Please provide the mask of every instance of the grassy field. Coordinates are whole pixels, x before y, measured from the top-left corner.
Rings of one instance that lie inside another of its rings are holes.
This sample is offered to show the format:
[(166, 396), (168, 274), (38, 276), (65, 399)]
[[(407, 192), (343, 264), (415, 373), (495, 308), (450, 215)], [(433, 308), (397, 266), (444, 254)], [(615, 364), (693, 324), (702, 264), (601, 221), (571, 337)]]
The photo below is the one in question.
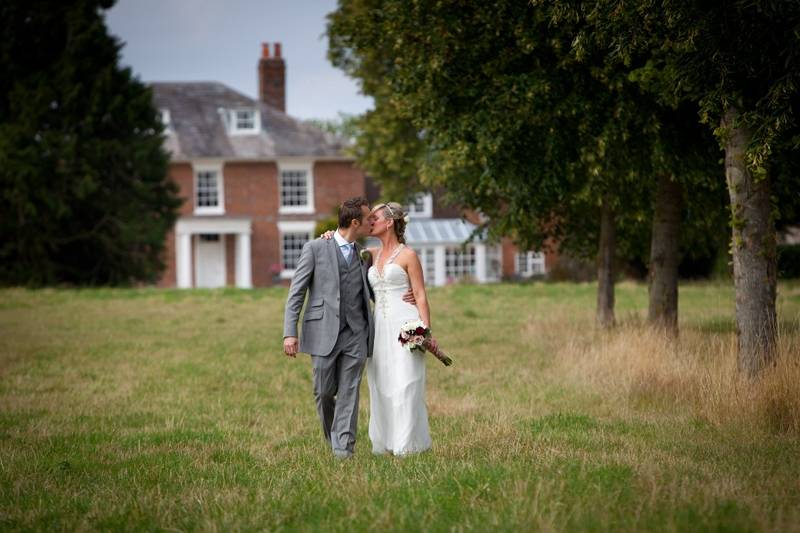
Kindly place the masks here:
[(428, 360), (428, 402), (434, 449), (408, 458), (372, 457), (367, 434), (368, 393), (364, 382), (356, 457), (337, 463), (323, 444), (312, 396), (310, 363), (305, 356), (291, 361), (280, 352), (285, 289), (244, 291), (82, 290), (0, 290), (0, 530), (448, 530), (800, 530), (800, 283), (779, 285), (782, 362), (754, 386), (736, 378), (732, 288), (726, 285), (692, 284), (681, 287), (681, 336), (679, 342), (666, 341), (643, 326), (647, 295), (643, 286), (623, 282), (617, 290), (619, 328), (607, 334), (593, 328), (595, 286), (560, 284), (457, 286), (431, 290), (434, 332), (457, 363), (450, 369)]

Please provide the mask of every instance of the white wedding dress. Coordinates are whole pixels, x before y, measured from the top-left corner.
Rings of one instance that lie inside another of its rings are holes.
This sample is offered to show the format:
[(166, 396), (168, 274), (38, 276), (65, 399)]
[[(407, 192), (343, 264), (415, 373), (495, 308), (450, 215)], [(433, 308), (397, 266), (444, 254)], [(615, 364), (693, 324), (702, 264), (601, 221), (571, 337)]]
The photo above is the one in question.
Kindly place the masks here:
[(408, 275), (402, 267), (392, 262), (403, 246), (400, 246), (385, 264), (382, 274), (374, 265), (368, 270), (368, 279), (374, 291), (375, 299), (374, 319), (375, 325), (375, 337), (373, 353), (367, 364), (367, 372), (370, 395), (370, 409), (369, 432), (374, 454), (392, 453), (398, 455), (420, 452), (431, 448), (431, 443), (425, 399), (426, 367), (423, 352), (411, 352), (402, 346), (398, 340), (401, 326), (409, 321), (421, 319), (416, 306), (403, 302), (402, 297), (410, 286)]

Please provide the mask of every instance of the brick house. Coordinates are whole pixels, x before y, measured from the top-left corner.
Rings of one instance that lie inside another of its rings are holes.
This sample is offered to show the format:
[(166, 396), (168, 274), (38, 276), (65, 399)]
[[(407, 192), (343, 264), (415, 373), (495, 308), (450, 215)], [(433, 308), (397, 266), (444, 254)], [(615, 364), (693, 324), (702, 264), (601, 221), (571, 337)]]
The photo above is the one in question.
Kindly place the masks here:
[[(426, 193), (420, 195), (406, 208), (411, 218), (406, 230), (406, 241), (418, 254), (423, 267), (426, 284), (430, 286), (440, 286), (464, 280), (480, 283), (495, 282), (505, 279), (521, 279), (544, 275), (556, 259), (555, 253), (529, 252), (519, 252), (510, 239), (504, 239), (499, 243), (490, 243), (479, 237), (464, 245), (473, 233), (479, 218), (477, 214), (455, 207), (446, 205), (436, 199), (436, 194)], [(370, 194), (368, 189), (368, 197), (373, 205), (377, 200), (377, 194)]]
[[(165, 125), (165, 149), (170, 153), (169, 176), (178, 186), (184, 200), (177, 223), (166, 239), (166, 269), (158, 285), (178, 288), (234, 286), (244, 288), (285, 283), (290, 279), (304, 242), (312, 238), (317, 220), (329, 217), (343, 199), (361, 194), (376, 199), (376, 188), (344, 150), (343, 140), (285, 114), (285, 65), (279, 42), (271, 46), (264, 44), (258, 66), (259, 100), (254, 100), (218, 82), (152, 83), (153, 99)], [(498, 280), (517, 273), (523, 276), (543, 272), (544, 260), (540, 254), (518, 254), (509, 243), (491, 246), (479, 240), (462, 249), (461, 245), (474, 227), (461, 219), (458, 210), (434, 205), (432, 195), (422, 195), (410, 206), (412, 221), (407, 230), (409, 244), (419, 251), (429, 284), (442, 285), (465, 277), (481, 282)]]

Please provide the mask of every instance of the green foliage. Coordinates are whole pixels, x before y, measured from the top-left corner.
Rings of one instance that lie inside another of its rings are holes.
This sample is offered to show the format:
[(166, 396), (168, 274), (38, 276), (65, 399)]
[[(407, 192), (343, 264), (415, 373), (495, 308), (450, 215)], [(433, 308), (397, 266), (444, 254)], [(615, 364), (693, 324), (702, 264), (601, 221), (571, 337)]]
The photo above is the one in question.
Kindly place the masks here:
[(393, 68), (393, 52), (385, 48), (388, 44), (387, 36), (380, 35), (385, 29), (384, 24), (391, 24), (393, 8), (383, 9), (379, 2), (340, 2), (338, 9), (330, 14), (328, 25), (329, 49), (328, 56), (332, 63), (360, 81), (363, 91), (374, 99), (375, 107), (357, 119), (357, 133), (352, 152), (358, 159), (360, 164), (381, 186), (383, 198), (398, 201), (410, 200), (414, 193), (423, 190), (426, 185), (419, 182), (419, 171), (425, 156), (425, 148), (419, 127), (412, 119), (409, 108), (397, 99), (390, 80), (387, 76)]
[(325, 218), (317, 220), (315, 226), (314, 235), (320, 235), (328, 231), (335, 231), (338, 227), (338, 214), (333, 214)]
[(740, 112), (739, 121), (754, 131), (747, 155), (747, 161), (755, 176), (766, 177), (776, 155), (798, 147), (797, 124), (800, 81), (800, 39), (796, 38), (800, 22), (800, 3), (765, 0), (718, 3), (669, 3), (655, 9), (644, 3), (602, 0), (586, 10), (581, 2), (562, 1), (567, 17), (585, 13), (589, 24), (578, 40), (584, 46), (589, 43), (609, 51), (611, 57), (630, 68), (630, 77), (661, 101), (674, 105), (685, 100), (699, 105), (701, 118), (713, 131), (722, 144), (729, 132), (720, 122), (727, 109), (734, 108)]
[(306, 122), (351, 144), (358, 134), (358, 117), (355, 115), (339, 112), (336, 119), (309, 119)]
[(796, 278), (794, 279), (800, 278), (800, 244), (796, 244), (792, 245), (778, 245), (778, 276), (785, 279)]
[(647, 261), (655, 177), (662, 172), (672, 174), (683, 184), (692, 207), (685, 219), (692, 227), (684, 233), (683, 250), (708, 249), (708, 228), (724, 224), (725, 213), (717, 201), (724, 189), (715, 175), (721, 171), (718, 150), (710, 133), (698, 123), (698, 106), (677, 103), (668, 105), (647, 94), (626, 67), (608, 59), (606, 51), (583, 45), (576, 38), (588, 31), (586, 17), (570, 16), (542, 3), (510, 2), (468, 3), (347, 0), (329, 18), (330, 57), (334, 64), (360, 81), (365, 92), (375, 97), (375, 109), (361, 119), (361, 132), (356, 141), (358, 157), (384, 186), (400, 192), (442, 185), (450, 200), (486, 214), (492, 236), (510, 235), (523, 247), (542, 247), (549, 237), (558, 240), (560, 249), (582, 257), (594, 257), (597, 248), (601, 197), (610, 197), (615, 210), (620, 257)]
[(160, 272), (166, 234), (173, 225), (179, 203), (176, 187), (166, 180), (168, 155), (162, 149), (162, 128), (148, 89), (118, 64), (120, 44), (106, 32), (102, 10), (111, 7), (108, 0), (67, 1), (5, 1), (0, 8), (0, 31), (3, 35), (0, 54), (0, 181), (5, 206), (0, 215), (0, 284), (121, 284), (156, 280)]
[(375, 97), (376, 109), (362, 120), (364, 135), (362, 157), (373, 164), (391, 185), (391, 177), (413, 190), (417, 176), (424, 187), (442, 186), (459, 203), (488, 215), (493, 235), (512, 234), (522, 245), (541, 244), (549, 235), (587, 236), (573, 248), (581, 249), (593, 237), (582, 232), (561, 231), (572, 219), (572, 206), (586, 214), (598, 210), (599, 193), (623, 179), (629, 192), (639, 180), (612, 171), (612, 158), (607, 156), (622, 142), (620, 131), (607, 120), (614, 112), (630, 117), (585, 69), (563, 64), (570, 37), (565, 31), (548, 29), (547, 13), (528, 4), (511, 2), (458, 5), (446, 3), (360, 0), (342, 2), (328, 27), (332, 62), (361, 81), (365, 92)]

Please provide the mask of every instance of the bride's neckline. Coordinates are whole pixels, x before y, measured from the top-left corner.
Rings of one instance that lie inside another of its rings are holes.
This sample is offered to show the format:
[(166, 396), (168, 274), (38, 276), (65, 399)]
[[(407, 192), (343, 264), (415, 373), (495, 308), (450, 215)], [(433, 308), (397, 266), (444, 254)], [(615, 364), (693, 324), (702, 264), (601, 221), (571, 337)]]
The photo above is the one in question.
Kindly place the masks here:
[(383, 251), (383, 247), (379, 249), (374, 266), (379, 277), (382, 278), (384, 277), (386, 267), (389, 265), (394, 264), (393, 262), (405, 246), (404, 244), (400, 243), (393, 251), (389, 258), (385, 262), (382, 269), (378, 267), (379, 262)]

